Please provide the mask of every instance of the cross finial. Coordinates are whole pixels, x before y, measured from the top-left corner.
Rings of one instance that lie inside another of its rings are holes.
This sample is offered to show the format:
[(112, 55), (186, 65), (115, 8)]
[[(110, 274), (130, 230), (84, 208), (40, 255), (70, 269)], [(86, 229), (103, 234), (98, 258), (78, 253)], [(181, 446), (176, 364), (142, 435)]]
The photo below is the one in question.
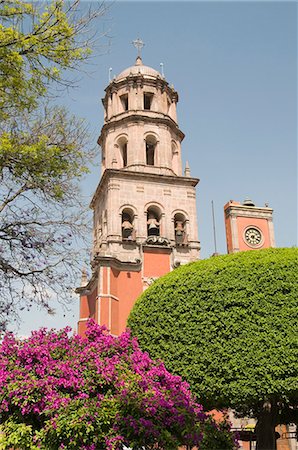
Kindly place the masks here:
[(135, 39), (137, 40), (132, 41), (132, 45), (133, 44), (136, 49), (137, 47), (138, 53), (138, 57), (141, 57), (141, 50), (144, 46), (145, 45), (143, 41), (139, 38)]

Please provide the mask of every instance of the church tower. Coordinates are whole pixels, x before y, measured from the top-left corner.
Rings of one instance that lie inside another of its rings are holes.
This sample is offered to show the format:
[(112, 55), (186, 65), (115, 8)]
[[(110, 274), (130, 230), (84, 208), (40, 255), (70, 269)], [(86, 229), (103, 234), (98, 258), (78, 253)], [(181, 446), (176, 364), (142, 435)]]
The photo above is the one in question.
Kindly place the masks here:
[(242, 203), (230, 200), (224, 207), (226, 232), (227, 248), (228, 253), (234, 253), (240, 251), (259, 249), (271, 247), (275, 247), (274, 233), (272, 216), (273, 210), (266, 205), (263, 207), (258, 207), (249, 199), (247, 199)]
[(196, 186), (200, 180), (191, 177), (188, 165), (182, 171), (181, 145), (184, 135), (177, 123), (176, 107), (178, 100), (178, 94), (158, 71), (144, 65), (139, 55), (134, 65), (126, 69), (111, 81), (105, 90), (105, 96), (102, 101), (104, 108), (104, 123), (98, 142), (101, 147), (102, 160), (101, 164), (102, 176), (90, 205), (93, 210), (93, 245), (91, 265), (92, 273), (90, 279), (82, 276), (82, 286), (76, 290), (80, 295), (80, 309), (79, 334), (84, 333), (86, 322), (89, 317), (94, 318), (97, 323), (106, 325), (112, 334), (118, 335), (125, 329), (127, 318), (138, 296), (157, 278), (167, 273), (178, 266), (198, 259), (200, 247), (198, 239), (196, 205)]

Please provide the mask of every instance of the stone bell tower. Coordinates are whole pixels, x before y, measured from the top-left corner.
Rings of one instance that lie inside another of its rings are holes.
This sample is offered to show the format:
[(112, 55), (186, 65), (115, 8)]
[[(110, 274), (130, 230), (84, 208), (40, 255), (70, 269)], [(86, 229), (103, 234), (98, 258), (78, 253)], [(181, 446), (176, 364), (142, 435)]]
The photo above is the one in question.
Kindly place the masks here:
[(104, 108), (104, 123), (98, 142), (101, 147), (102, 159), (102, 176), (90, 205), (94, 212), (93, 231), (93, 246), (91, 266), (92, 272), (91, 278), (82, 277), (82, 286), (76, 290), (80, 295), (80, 309), (79, 334), (84, 333), (86, 321), (90, 316), (100, 324), (105, 324), (115, 336), (125, 330), (127, 317), (137, 298), (150, 284), (153, 280), (167, 273), (179, 265), (198, 259), (200, 247), (197, 231), (196, 196), (195, 188), (199, 180), (190, 176), (189, 165), (182, 172), (181, 145), (184, 135), (177, 123), (176, 108), (178, 94), (158, 71), (143, 64), (139, 55), (134, 65), (126, 69), (113, 79), (107, 87), (102, 101)]

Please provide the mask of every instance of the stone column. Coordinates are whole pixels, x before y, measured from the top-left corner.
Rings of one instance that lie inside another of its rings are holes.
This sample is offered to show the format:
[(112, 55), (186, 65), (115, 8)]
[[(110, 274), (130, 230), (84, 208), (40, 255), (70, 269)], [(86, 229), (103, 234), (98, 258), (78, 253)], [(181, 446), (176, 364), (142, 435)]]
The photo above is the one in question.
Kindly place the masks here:
[(235, 215), (231, 215), (231, 228), (232, 246), (232, 252), (234, 253), (239, 251), (239, 244), (238, 231), (237, 222), (237, 218)]

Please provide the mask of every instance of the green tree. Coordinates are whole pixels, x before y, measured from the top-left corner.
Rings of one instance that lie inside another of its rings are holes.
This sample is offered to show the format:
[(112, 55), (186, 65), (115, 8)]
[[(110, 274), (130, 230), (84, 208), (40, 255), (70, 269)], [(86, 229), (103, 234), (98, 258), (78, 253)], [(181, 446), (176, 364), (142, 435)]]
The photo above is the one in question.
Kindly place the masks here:
[(257, 450), (272, 450), (276, 448), (274, 428), (277, 424), (294, 422), (297, 410), (298, 374), (297, 335), (298, 249), (287, 249), (271, 249), (220, 256), (183, 266), (157, 281), (138, 299), (128, 321), (134, 335), (138, 337), (142, 349), (149, 351), (153, 358), (162, 358), (168, 370), (187, 380), (205, 408), (232, 408), (241, 416), (251, 416), (256, 418)]
[(19, 312), (35, 303), (51, 312), (50, 299), (55, 295), (64, 301), (70, 298), (70, 287), (74, 285), (77, 253), (73, 247), (74, 239), (84, 233), (84, 215), (80, 206), (77, 181), (85, 172), (91, 153), (87, 146), (88, 132), (84, 122), (70, 115), (63, 107), (57, 106), (57, 88), (71, 87), (74, 82), (70, 75), (89, 57), (94, 41), (90, 31), (90, 24), (104, 13), (104, 6), (95, 4), (95, 9), (80, 10), (79, 1), (69, 2), (54, 0), (48, 3), (17, 0), (0, 0), (0, 224), (0, 330), (5, 329), (10, 321), (18, 318)]
[(63, 79), (64, 69), (77, 69), (79, 64), (87, 59), (90, 55), (94, 40), (89, 30), (89, 26), (97, 17), (102, 15), (105, 9), (102, 4), (93, 10), (89, 9), (86, 13), (80, 11), (80, 4), (79, 0), (68, 2), (61, 0), (52, 0), (48, 3), (38, 2), (29, 2), (21, 0), (0, 0), (0, 105), (0, 119), (10, 119), (14, 114), (18, 114), (20, 110), (28, 112), (39, 106), (40, 98), (49, 93), (49, 88), (53, 82), (57, 82), (61, 85), (71, 86), (72, 82), (70, 78)]

